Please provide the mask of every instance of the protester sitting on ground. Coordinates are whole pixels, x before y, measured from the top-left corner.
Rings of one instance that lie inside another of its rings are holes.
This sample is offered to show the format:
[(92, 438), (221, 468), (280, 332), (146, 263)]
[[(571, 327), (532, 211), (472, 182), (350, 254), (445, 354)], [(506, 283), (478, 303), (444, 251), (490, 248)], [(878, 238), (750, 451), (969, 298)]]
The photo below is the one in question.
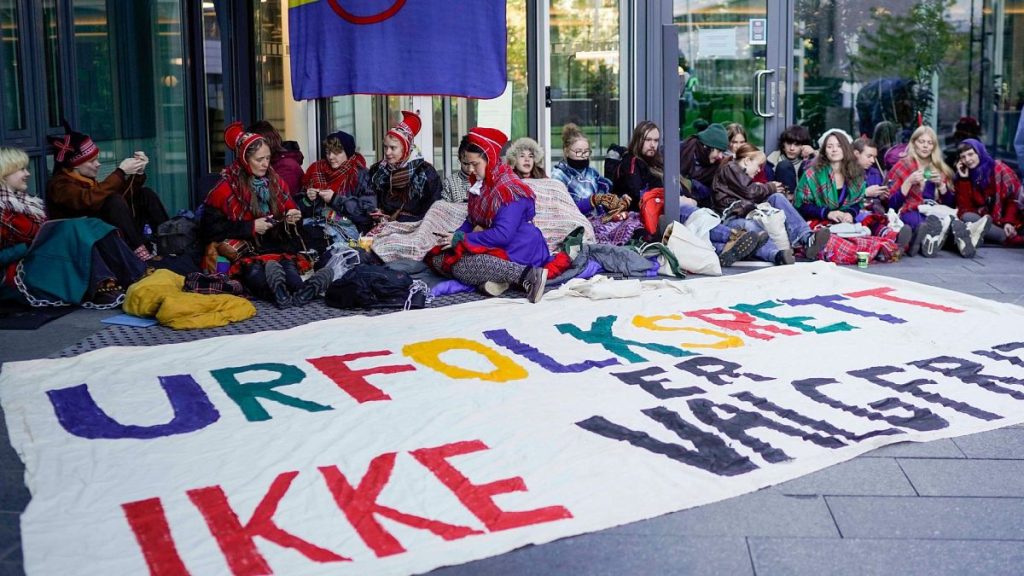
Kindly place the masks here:
[(725, 225), (731, 228), (740, 228), (757, 233), (764, 230), (763, 226), (748, 217), (758, 204), (765, 203), (781, 211), (784, 216), (785, 236), (792, 248), (781, 248), (775, 240), (767, 240), (754, 254), (759, 259), (777, 264), (791, 264), (795, 262), (793, 248), (803, 249), (805, 258), (815, 260), (828, 241), (830, 234), (827, 227), (813, 231), (781, 191), (781, 184), (777, 182), (765, 183), (755, 183), (752, 179), (760, 170), (765, 160), (764, 154), (756, 147), (748, 143), (739, 147), (733, 160), (725, 164), (716, 176), (712, 188), (715, 208), (723, 217)]
[[(441, 274), (477, 288), (487, 295), (498, 296), (514, 284), (525, 291), (530, 302), (537, 302), (542, 298), (548, 273), (547, 263), (553, 261), (543, 235), (531, 222), (535, 214), (534, 193), (514, 172), (511, 167), (501, 161), (500, 150), (508, 138), (499, 130), (479, 127), (471, 130), (468, 136), (469, 142), (465, 155), (467, 161), (473, 167), (467, 220), (457, 230), (439, 237), (435, 248), (428, 253), (425, 260), (430, 267)], [(560, 264), (564, 268), (570, 263), (563, 253)]]
[(304, 193), (299, 196), (297, 204), (302, 213), (303, 229), (308, 240), (312, 240), (317, 251), (327, 247), (321, 245), (325, 234), (330, 244), (341, 242), (346, 244), (351, 240), (358, 240), (361, 234), (369, 231), (374, 223), (371, 213), (376, 212), (376, 197), (369, 185), (369, 178), (364, 157), (356, 151), (354, 137), (342, 130), (327, 136), (322, 143), (323, 157), (312, 164), (307, 170), (302, 181)]
[[(920, 126), (912, 134), (904, 156), (888, 173), (888, 184), (890, 192), (889, 207), (899, 212), (900, 218), (915, 231), (908, 253), (913, 256), (917, 252), (926, 257), (933, 257), (946, 241), (947, 233), (952, 232), (955, 248), (963, 257), (974, 257), (976, 247), (971, 238), (970, 229), (956, 215), (952, 170), (943, 161), (934, 130), (927, 126)], [(983, 222), (971, 224), (973, 228), (984, 227)]]
[(781, 183), (785, 192), (791, 200), (797, 184), (815, 154), (809, 131), (805, 127), (798, 125), (791, 125), (784, 130), (778, 139), (777, 149), (767, 156), (766, 165), (769, 180)]
[[(864, 172), (854, 155), (850, 136), (842, 130), (834, 129), (825, 133), (820, 140), (821, 144), (815, 162), (806, 170), (795, 191), (795, 205), (811, 227), (828, 226), (835, 232), (846, 225), (845, 235), (837, 232), (823, 254), (823, 259), (839, 264), (856, 264), (858, 252), (867, 252), (871, 260), (896, 261), (911, 240), (911, 229), (906, 226), (892, 227), (886, 217), (879, 215), (867, 219), (861, 218), (866, 188)], [(861, 225), (853, 226), (862, 221)]]
[(730, 148), (728, 135), (725, 128), (720, 124), (715, 123), (710, 125), (702, 131), (686, 139), (681, 145), (680, 158), (680, 173), (683, 178), (688, 180), (689, 197), (693, 198), (700, 207), (709, 207), (713, 205), (711, 190), (715, 176), (719, 170), (725, 151)]
[(864, 171), (865, 185), (865, 196), (861, 219), (868, 214), (877, 214), (882, 215), (886, 214), (889, 191), (885, 183), (885, 178), (878, 161), (878, 149), (874, 141), (862, 136), (853, 142), (853, 152), (859, 166)]
[(619, 161), (616, 176), (613, 180), (612, 193), (620, 197), (624, 194), (630, 198), (629, 210), (638, 211), (643, 195), (650, 190), (663, 187), (664, 167), (663, 157), (659, 147), (661, 139), (659, 127), (653, 121), (643, 120), (634, 128), (627, 150)]
[(731, 157), (735, 155), (735, 151), (742, 145), (748, 143), (746, 130), (742, 124), (736, 123), (731, 123), (725, 126), (728, 139), (728, 146), (727, 155)]
[(422, 126), (419, 116), (412, 112), (402, 111), (403, 119), (387, 132), (384, 138), (384, 158), (370, 168), (369, 174), (371, 186), (377, 197), (378, 210), (373, 216), (378, 223), (393, 221), (406, 222), (419, 221), (435, 201), (441, 198), (442, 184), (440, 178), (432, 165), (425, 160), (413, 141)]
[(636, 212), (630, 211), (631, 201), (628, 195), (619, 196), (611, 193), (612, 183), (590, 166), (591, 149), (589, 140), (576, 124), (570, 123), (564, 126), (562, 131), (563, 159), (552, 169), (552, 177), (563, 183), (582, 214), (587, 216), (594, 228), (595, 235), (599, 243), (622, 245), (626, 243), (632, 238), (635, 231), (643, 226)]
[(305, 304), (325, 291), (333, 279), (328, 268), (319, 271), (303, 284), (300, 274), (309, 269), (309, 262), (297, 254), (303, 250), (298, 225), (302, 215), (270, 163), (270, 147), (262, 136), (244, 131), (240, 122), (234, 122), (224, 130), (225, 143), (235, 154), (235, 161), (222, 172), (220, 181), (209, 193), (204, 204), (200, 228), (202, 239), (213, 244), (217, 253), (231, 261), (231, 274), (239, 278), (250, 294), (282, 307)]
[(156, 192), (144, 186), (146, 179), (145, 170), (149, 160), (144, 152), (138, 151), (130, 158), (124, 160), (102, 183), (97, 178), (101, 163), (98, 157), (100, 150), (89, 136), (72, 130), (64, 121), (65, 136), (49, 139), (54, 149), (54, 169), (46, 189), (46, 205), (48, 217), (52, 219), (72, 218), (86, 216), (98, 218), (117, 228), (130, 248), (144, 261), (154, 257), (144, 235), (145, 225), (154, 231), (169, 218)]
[(469, 142), (467, 138), (463, 137), (460, 142), (458, 150), (459, 169), (452, 172), (444, 181), (442, 187), (442, 200), (452, 203), (464, 203), (468, 201), (469, 179), (471, 167), (466, 163), (464, 155)]
[(950, 166), (955, 166), (960, 159), (959, 146), (964, 140), (973, 139), (977, 141), (981, 141), (982, 130), (981, 126), (976, 118), (969, 116), (963, 116), (955, 124), (953, 133), (946, 138), (945, 142), (945, 146), (942, 151), (944, 161)]
[(288, 193), (297, 201), (302, 197), (302, 183), (304, 174), (302, 166), (304, 162), (304, 156), (300, 150), (289, 150), (285, 148), (281, 135), (271, 123), (265, 120), (260, 120), (248, 127), (245, 131), (262, 136), (270, 148), (271, 152), (271, 167), (285, 185)]
[[(871, 139), (876, 145), (878, 152), (878, 157), (883, 160), (891, 147), (901, 144), (900, 134), (902, 130), (900, 126), (894, 122), (888, 121), (880, 121), (875, 127)], [(885, 165), (885, 170), (891, 169), (891, 166)]]
[(105, 307), (116, 305), (123, 299), (125, 288), (143, 276), (146, 267), (118, 236), (114, 227), (96, 218), (76, 218), (50, 222), (45, 233), (40, 237), (40, 231), (47, 219), (42, 199), (28, 194), (29, 176), (29, 159), (25, 151), (0, 145), (0, 275), (0, 299), (40, 305), (57, 303), (86, 304)]
[(1002, 161), (994, 159), (980, 141), (966, 138), (959, 146), (959, 159), (955, 165), (957, 177), (955, 186), (958, 214), (975, 232), (982, 231), (982, 227), (974, 223), (989, 217), (993, 223), (983, 233), (983, 241), (995, 244), (1003, 244), (1011, 246), (1024, 246), (1024, 237), (1020, 235), (1024, 221), (1024, 212), (1017, 203), (1017, 195), (1021, 185), (1016, 173)]
[(527, 137), (523, 137), (514, 141), (509, 147), (506, 153), (505, 160), (519, 177), (523, 179), (539, 179), (548, 178), (544, 168), (544, 152), (536, 141)]

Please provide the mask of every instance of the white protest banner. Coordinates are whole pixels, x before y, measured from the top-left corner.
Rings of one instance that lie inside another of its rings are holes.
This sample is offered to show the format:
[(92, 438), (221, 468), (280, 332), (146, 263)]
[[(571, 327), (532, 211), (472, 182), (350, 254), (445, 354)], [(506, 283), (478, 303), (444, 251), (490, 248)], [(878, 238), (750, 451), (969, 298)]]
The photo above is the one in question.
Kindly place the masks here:
[(376, 317), (341, 318), (289, 330), (146, 348), (107, 348), (73, 358), (9, 363), (0, 376), (0, 395), (13, 445), (25, 462), (32, 500), (22, 517), (23, 558), (28, 574), (412, 574), (712, 502), (804, 475), (890, 442), (948, 437), (1024, 422), (1024, 308), (818, 263), (687, 282), (627, 299), (595, 301), (551, 297), (538, 304), (497, 300)]

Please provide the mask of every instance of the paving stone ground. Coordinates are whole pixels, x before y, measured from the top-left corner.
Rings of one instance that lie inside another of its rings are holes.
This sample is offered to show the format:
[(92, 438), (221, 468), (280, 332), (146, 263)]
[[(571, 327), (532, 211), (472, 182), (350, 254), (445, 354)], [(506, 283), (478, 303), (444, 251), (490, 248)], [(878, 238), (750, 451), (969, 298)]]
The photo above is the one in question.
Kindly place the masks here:
[[(854, 460), (754, 493), (702, 507), (538, 546), (530, 546), (496, 557), (434, 571), (437, 576), (585, 574), (590, 576), (617, 575), (865, 575), (1018, 575), (1024, 573), (1024, 425), (974, 435), (919, 444), (896, 444), (870, 452)], [(1010, 304), (1024, 305), (1024, 251), (984, 247), (972, 261), (944, 252), (934, 259), (910, 258), (893, 265), (872, 265), (863, 272), (915, 281)], [(104, 345), (99, 320), (113, 313), (80, 310), (32, 332), (0, 331), (0, 362), (53, 356), (76, 347)], [(4, 425), (0, 437), (0, 576), (23, 575), (18, 518), (30, 497), (22, 481), (24, 468), (9, 443)]]

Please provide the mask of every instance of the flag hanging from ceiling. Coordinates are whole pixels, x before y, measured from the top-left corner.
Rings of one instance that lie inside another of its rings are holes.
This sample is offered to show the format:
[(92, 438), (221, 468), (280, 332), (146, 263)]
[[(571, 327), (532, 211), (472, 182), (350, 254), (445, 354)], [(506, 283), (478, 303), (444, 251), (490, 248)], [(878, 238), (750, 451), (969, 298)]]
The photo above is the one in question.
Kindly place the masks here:
[(293, 96), (297, 100), (357, 94), (449, 95), (487, 99), (499, 96), (506, 88), (506, 40), (505, 0), (475, 0), (469, 3), (443, 0), (289, 0), (289, 33)]

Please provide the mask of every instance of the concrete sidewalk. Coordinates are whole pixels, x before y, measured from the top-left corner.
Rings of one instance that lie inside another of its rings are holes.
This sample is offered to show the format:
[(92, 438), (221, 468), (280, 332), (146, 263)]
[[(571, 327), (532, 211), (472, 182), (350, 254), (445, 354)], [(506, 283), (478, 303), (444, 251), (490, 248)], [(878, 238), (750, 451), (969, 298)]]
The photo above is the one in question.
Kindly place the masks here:
[[(531, 546), (497, 557), (435, 571), (437, 575), (585, 574), (590, 575), (737, 574), (777, 575), (866, 574), (1024, 574), (1024, 425), (974, 435), (920, 444), (899, 444), (882, 448), (842, 464), (761, 491), (710, 505), (540, 546)], [(896, 277), (1012, 304), (1024, 304), (1024, 251), (985, 247), (974, 260), (965, 260), (947, 252), (933, 259), (910, 258), (893, 265), (873, 265), (864, 272)], [(53, 356), (87, 338), (105, 329), (98, 320), (117, 313), (80, 310), (33, 331), (0, 331), (0, 362)], [(5, 425), (0, 443), (0, 576), (23, 574), (18, 517), (30, 497), (23, 483), (24, 468), (9, 444)]]

